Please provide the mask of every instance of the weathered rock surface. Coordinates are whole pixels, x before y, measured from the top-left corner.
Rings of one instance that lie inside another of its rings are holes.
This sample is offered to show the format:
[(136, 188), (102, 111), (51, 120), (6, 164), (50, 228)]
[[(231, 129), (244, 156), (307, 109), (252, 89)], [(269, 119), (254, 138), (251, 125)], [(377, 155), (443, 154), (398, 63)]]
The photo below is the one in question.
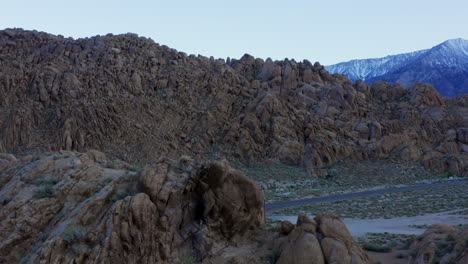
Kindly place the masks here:
[(226, 161), (214, 161), (199, 163), (184, 155), (177, 161), (164, 158), (142, 169), (136, 168), (120, 161), (111, 161), (101, 152), (92, 150), (85, 153), (67, 151), (46, 153), (40, 156), (28, 156), (18, 159), (11, 155), (0, 155), (9, 158), (8, 162), (0, 165), (0, 263), (205, 263), (209, 264), (228, 263), (263, 263), (279, 258), (277, 263), (370, 263), (369, 258), (353, 240), (343, 222), (334, 214), (324, 214), (312, 219), (304, 215), (298, 217), (297, 226), (285, 221), (279, 233), (261, 228), (264, 222), (263, 193), (256, 184), (241, 172), (231, 168)]
[(459, 264), (468, 263), (468, 227), (465, 226), (463, 230), (458, 229), (448, 225), (442, 224), (437, 224), (429, 227), (418, 241), (414, 242), (411, 248), (416, 251), (416, 255), (410, 261), (411, 264), (448, 263), (454, 263)]
[(281, 222), (281, 233), (284, 235), (288, 235), (293, 229), (294, 231), (294, 226), (290, 221), (286, 220), (285, 220)]
[[(26, 157), (16, 162), (11, 155), (9, 163), (1, 166), (0, 192), (0, 263), (11, 263), (21, 260), (25, 263), (178, 263), (190, 258), (208, 263), (222, 248), (238, 244), (238, 238), (258, 228), (264, 222), (263, 207), (263, 194), (257, 185), (242, 173), (231, 168), (225, 161), (211, 162), (198, 165), (184, 157), (178, 161), (163, 160), (140, 171), (122, 162), (116, 163), (109, 160), (102, 153), (91, 151), (83, 154), (72, 152), (50, 153), (44, 156)], [(243, 256), (234, 256), (241, 261)], [(231, 260), (228, 255), (223, 261)]]
[(345, 158), (360, 159), (381, 159), (394, 155), (407, 159), (418, 161), (440, 172), (447, 171), (466, 176), (468, 172), (467, 144), (468, 110), (465, 98), (444, 99), (432, 87), (418, 83), (408, 89), (401, 86), (378, 82), (369, 87), (362, 82), (353, 83), (340, 74), (329, 74), (319, 63), (263, 60), (245, 54), (241, 59), (217, 60), (201, 56), (187, 55), (133, 34), (100, 36), (76, 40), (34, 31), (7, 29), (0, 32), (0, 151), (19, 154), (56, 150), (84, 151), (96, 149), (123, 160), (144, 163), (162, 156), (179, 157), (188, 153), (204, 158), (215, 155), (248, 163), (260, 162), (267, 159), (302, 165), (318, 176), (326, 176), (318, 169)]
[[(315, 219), (311, 219), (304, 215), (299, 216), (297, 226), (288, 236), (286, 242), (284, 242), (281, 255), (277, 263), (280, 264), (322, 264), (326, 263), (335, 264), (356, 264), (373, 263), (369, 257), (353, 239), (348, 230), (340, 218), (333, 214), (319, 214)], [(311, 228), (311, 223), (317, 224), (317, 230)]]

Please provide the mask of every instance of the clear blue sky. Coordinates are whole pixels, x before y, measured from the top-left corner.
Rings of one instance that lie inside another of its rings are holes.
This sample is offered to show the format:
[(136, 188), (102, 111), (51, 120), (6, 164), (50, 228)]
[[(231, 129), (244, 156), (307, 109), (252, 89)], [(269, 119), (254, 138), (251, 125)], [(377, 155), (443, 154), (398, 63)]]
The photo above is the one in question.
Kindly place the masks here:
[(307, 59), (313, 62), (318, 61), (325, 65), (353, 59), (377, 57), (429, 48), (445, 40), (453, 38), (468, 38), (468, 0), (385, 0), (337, 0), (329, 1), (285, 0), (281, 1), (271, 0), (234, 0), (230, 1), (216, 0), (205, 1), (201, 0), (180, 1), (174, 0), (130, 0), (126, 1), (90, 0), (73, 1), (61, 0), (3, 0), (1, 4), (0, 29), (11, 27), (19, 27), (75, 37), (85, 37), (110, 33), (120, 33), (133, 32), (153, 39), (157, 42), (191, 54), (201, 54), (207, 56), (240, 58), (245, 52), (257, 57), (278, 59), (291, 58), (298, 60)]

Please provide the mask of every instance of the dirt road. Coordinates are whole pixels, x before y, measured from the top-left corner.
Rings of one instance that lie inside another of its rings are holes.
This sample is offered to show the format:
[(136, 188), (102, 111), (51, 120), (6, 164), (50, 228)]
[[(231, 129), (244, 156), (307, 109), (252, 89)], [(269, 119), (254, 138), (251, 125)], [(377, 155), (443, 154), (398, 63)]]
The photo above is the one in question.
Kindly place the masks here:
[(464, 183), (468, 183), (468, 180), (462, 180), (460, 181), (453, 181), (447, 182), (426, 184), (420, 185), (400, 187), (390, 188), (360, 192), (334, 195), (321, 197), (296, 200), (280, 202), (271, 203), (265, 205), (265, 209), (268, 217), (275, 214), (272, 212), (276, 209), (299, 206), (309, 204), (313, 204), (321, 202), (327, 202), (334, 201), (343, 200), (361, 197), (373, 195), (405, 191), (410, 190), (424, 189), (434, 187), (456, 184)]

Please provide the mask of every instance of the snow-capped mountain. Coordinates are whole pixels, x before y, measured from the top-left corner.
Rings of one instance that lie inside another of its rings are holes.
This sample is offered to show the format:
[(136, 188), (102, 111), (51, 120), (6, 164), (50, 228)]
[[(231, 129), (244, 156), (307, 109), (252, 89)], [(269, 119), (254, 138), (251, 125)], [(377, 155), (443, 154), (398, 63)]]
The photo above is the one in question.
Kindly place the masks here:
[(354, 60), (348, 62), (344, 62), (324, 67), (331, 73), (342, 73), (352, 80), (362, 79), (369, 84), (379, 80), (391, 82), (398, 82), (406, 86), (410, 86), (414, 81), (423, 82), (431, 84), (444, 96), (454, 96), (468, 93), (468, 40), (458, 38), (448, 40), (430, 49), (372, 59)]

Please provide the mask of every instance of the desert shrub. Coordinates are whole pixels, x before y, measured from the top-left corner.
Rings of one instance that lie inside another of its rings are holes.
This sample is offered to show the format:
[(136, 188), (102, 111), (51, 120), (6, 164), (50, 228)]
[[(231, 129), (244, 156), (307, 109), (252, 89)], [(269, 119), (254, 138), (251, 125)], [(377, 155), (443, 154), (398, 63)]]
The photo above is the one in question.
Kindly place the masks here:
[(113, 162), (107, 164), (107, 168), (113, 169), (117, 169), (120, 166), (121, 162), (121, 161), (117, 159), (118, 160), (114, 160)]
[(8, 204), (12, 199), (12, 197), (10, 196), (6, 196), (2, 198), (1, 199), (1, 204), (4, 205)]
[(23, 251), (18, 251), (20, 252), (16, 252), (15, 257), (16, 262), (20, 264), (28, 263), (29, 259), (30, 259), (30, 255), (27, 252)]
[(196, 264), (198, 263), (194, 257), (189, 257), (185, 259), (180, 263), (183, 264)]
[(454, 173), (450, 171), (446, 173), (445, 173), (440, 176), (441, 179), (447, 179), (454, 176)]
[(115, 202), (125, 198), (126, 197), (130, 195), (130, 193), (126, 190), (121, 190), (109, 199), (113, 202)]
[(398, 246), (398, 242), (395, 240), (390, 241), (387, 246), (391, 248), (396, 248)]
[(143, 169), (137, 167), (134, 165), (131, 166), (127, 169), (132, 172), (139, 172)]
[(46, 198), (53, 197), (54, 195), (53, 189), (52, 185), (48, 184), (43, 184), (39, 186), (38, 187), (36, 191), (35, 196), (38, 198)]
[(73, 244), (69, 249), (70, 252), (76, 255), (78, 255), (82, 252), (83, 252), (86, 247), (86, 246), (79, 244)]
[(35, 185), (43, 185), (47, 184), (51, 185), (55, 185), (58, 181), (56, 178), (52, 177), (46, 177), (42, 175), (39, 175), (34, 182)]
[(108, 183), (112, 182), (113, 178), (112, 176), (107, 176), (104, 180), (104, 184), (108, 184)]
[(411, 245), (414, 241), (414, 237), (409, 237), (411, 238), (407, 238), (401, 246), (401, 247), (398, 248), (401, 250), (405, 250), (409, 249)]
[(263, 229), (273, 231), (278, 232), (280, 231), (281, 221), (279, 220), (274, 219), (270, 218), (267, 217), (265, 223), (263, 227)]
[(48, 236), (48, 234), (47, 233), (43, 233), (39, 236), (39, 240), (43, 242), (47, 240)]
[(439, 257), (441, 257), (447, 253), (447, 252), (451, 252), (454, 248), (454, 243), (452, 242), (438, 241), (437, 243), (436, 241), (436, 246), (435, 255)]
[(438, 241), (437, 240), (436, 245), (438, 249), (443, 249), (447, 247), (448, 245), (448, 243), (443, 241)]
[(454, 234), (449, 233), (446, 237), (446, 241), (454, 241), (455, 239), (453, 235)]
[(391, 252), (391, 248), (387, 246), (383, 246), (368, 244), (364, 244), (363, 247), (363, 249), (370, 251), (376, 252), (380, 252), (385, 253)]
[(408, 254), (403, 252), (399, 252), (396, 257), (400, 259), (406, 258), (408, 255)]
[(78, 243), (82, 241), (86, 238), (87, 231), (84, 227), (77, 225), (69, 225), (65, 230), (62, 235), (63, 240), (70, 244)]
[(279, 249), (275, 249), (273, 250), (268, 254), (267, 259), (268, 257), (268, 262), (271, 264), (275, 264), (279, 259), (281, 255), (281, 251)]

